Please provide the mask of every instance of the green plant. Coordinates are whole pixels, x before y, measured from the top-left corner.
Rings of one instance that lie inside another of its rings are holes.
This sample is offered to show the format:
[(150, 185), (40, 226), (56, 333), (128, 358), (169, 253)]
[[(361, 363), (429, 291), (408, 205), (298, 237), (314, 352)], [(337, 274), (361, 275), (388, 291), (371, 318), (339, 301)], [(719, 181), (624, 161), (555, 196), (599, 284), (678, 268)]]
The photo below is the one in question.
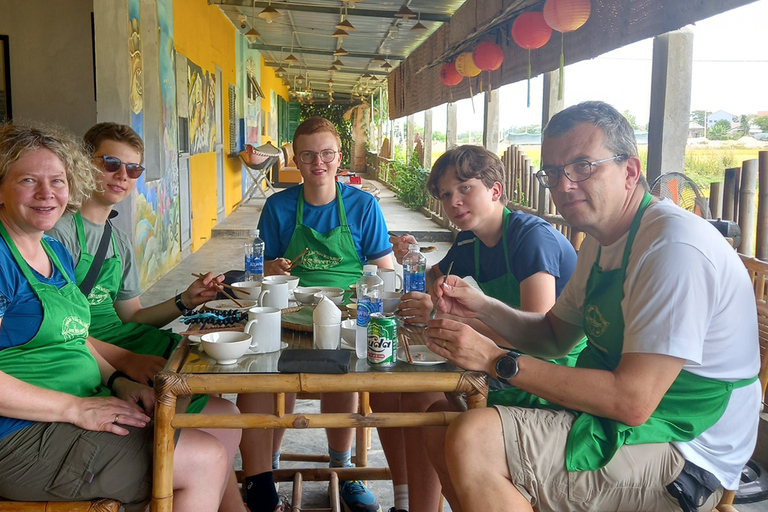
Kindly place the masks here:
[(342, 154), (341, 168), (349, 168), (350, 162), (352, 143), (352, 122), (344, 120), (343, 116), (347, 106), (337, 104), (323, 105), (303, 104), (301, 107), (301, 122), (312, 116), (320, 116), (329, 120), (336, 128), (341, 139), (341, 146), (340, 150)]
[(429, 171), (420, 165), (414, 155), (408, 165), (400, 161), (393, 161), (394, 178), (393, 183), (398, 198), (407, 207), (411, 209), (418, 210), (426, 204), (428, 197), (426, 187), (426, 183)]

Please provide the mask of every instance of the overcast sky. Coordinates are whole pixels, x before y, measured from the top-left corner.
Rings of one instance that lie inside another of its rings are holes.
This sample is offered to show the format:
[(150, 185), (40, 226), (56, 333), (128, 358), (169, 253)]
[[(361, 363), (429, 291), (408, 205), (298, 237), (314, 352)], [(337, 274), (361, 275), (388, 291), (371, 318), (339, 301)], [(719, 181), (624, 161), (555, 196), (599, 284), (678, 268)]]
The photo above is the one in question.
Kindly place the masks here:
[[(768, 0), (759, 0), (753, 3), (702, 21), (690, 27), (694, 34), (694, 58), (693, 67), (692, 110), (726, 111), (734, 115), (751, 114), (768, 109), (768, 46), (765, 42), (765, 26), (768, 19)], [(627, 110), (635, 115), (640, 126), (646, 124), (649, 116), (652, 46), (652, 38), (613, 51), (591, 60), (574, 64), (565, 68), (565, 105), (569, 106), (585, 100), (597, 99), (609, 102), (621, 111)], [(531, 107), (526, 107), (526, 81), (501, 87), (501, 128), (541, 123), (542, 80), (540, 76), (531, 81)], [(474, 112), (469, 99), (458, 102), (459, 126), (482, 130), (483, 96), (475, 96), (474, 101)], [(434, 108), (433, 126), (435, 131), (445, 131), (445, 106)], [(423, 125), (423, 115), (416, 115), (416, 124)]]

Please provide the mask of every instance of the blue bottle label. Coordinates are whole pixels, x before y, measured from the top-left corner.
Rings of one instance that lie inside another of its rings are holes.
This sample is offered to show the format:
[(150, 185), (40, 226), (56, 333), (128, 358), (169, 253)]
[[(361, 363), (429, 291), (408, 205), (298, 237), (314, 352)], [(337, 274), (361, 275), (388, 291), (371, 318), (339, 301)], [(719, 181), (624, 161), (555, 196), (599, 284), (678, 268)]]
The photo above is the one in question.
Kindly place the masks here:
[(419, 292), (426, 293), (426, 284), (425, 273), (419, 272), (414, 273), (404, 273), (403, 285), (404, 293), (408, 293), (414, 291)]
[(383, 313), (383, 302), (379, 299), (362, 298), (362, 299), (358, 301), (357, 312), (357, 326), (362, 327), (367, 327), (371, 313)]

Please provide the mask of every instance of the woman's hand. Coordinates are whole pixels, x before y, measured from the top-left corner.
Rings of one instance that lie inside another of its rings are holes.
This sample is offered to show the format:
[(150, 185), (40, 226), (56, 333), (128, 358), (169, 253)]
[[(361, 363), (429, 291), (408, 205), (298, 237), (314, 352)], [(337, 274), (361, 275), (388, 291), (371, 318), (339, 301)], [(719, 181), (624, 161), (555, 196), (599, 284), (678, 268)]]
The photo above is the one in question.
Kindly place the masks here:
[(400, 315), (406, 323), (426, 324), (429, 320), (429, 318), (433, 305), (432, 297), (429, 294), (417, 292), (410, 292), (403, 295), (398, 305), (398, 310)]
[(152, 417), (154, 413), (155, 394), (153, 389), (146, 385), (123, 378), (119, 378), (114, 381), (113, 388), (114, 392), (117, 397), (127, 402), (142, 408), (145, 414)]
[(497, 346), (492, 340), (482, 335), (464, 323), (449, 319), (436, 319), (428, 322), (427, 337), (427, 347), (438, 355), (446, 358), (461, 368), (473, 371), (484, 371), (493, 375), (495, 362), (506, 351)]
[(290, 267), (290, 260), (283, 258), (277, 258), (277, 259), (265, 262), (264, 267), (264, 271), (265, 275), (289, 275)]
[(128, 375), (130, 378), (139, 383), (148, 384), (153, 382), (154, 376), (164, 368), (166, 361), (164, 358), (157, 356), (143, 355), (134, 353), (130, 353), (125, 356), (124, 360), (118, 369)]
[(473, 318), (477, 317), (483, 310), (486, 305), (487, 297), (479, 290), (470, 285), (457, 276), (451, 275), (446, 279), (444, 275), (437, 279), (434, 284), (432, 290), (432, 295), (439, 300), (438, 308), (438, 312), (462, 317)]
[[(73, 409), (70, 423), (85, 430), (110, 432), (119, 435), (126, 435), (130, 432), (119, 425), (125, 425), (140, 428), (147, 426), (150, 419), (137, 405), (114, 397), (91, 397), (78, 399), (78, 407)], [(131, 382), (126, 379), (121, 379), (126, 382)]]
[(409, 234), (404, 234), (400, 236), (390, 235), (389, 241), (392, 245), (393, 253), (398, 264), (402, 264), (402, 259), (409, 251), (409, 245), (418, 243), (414, 236)]
[(183, 303), (189, 310), (199, 305), (214, 299), (217, 295), (220, 289), (220, 284), (224, 279), (224, 275), (214, 276), (213, 272), (208, 272), (203, 276), (194, 281), (181, 295), (181, 299)]

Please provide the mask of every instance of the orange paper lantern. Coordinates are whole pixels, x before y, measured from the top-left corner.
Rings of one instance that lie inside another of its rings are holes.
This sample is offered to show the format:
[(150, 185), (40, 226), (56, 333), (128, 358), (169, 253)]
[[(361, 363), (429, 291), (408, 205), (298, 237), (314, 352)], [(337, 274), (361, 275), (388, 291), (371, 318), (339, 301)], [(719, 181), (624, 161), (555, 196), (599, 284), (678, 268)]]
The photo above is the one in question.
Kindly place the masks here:
[(511, 35), (516, 44), (525, 49), (532, 50), (541, 48), (548, 42), (551, 37), (552, 29), (545, 20), (543, 13), (539, 12), (527, 12), (519, 15), (512, 24)]
[(455, 64), (456, 69), (461, 76), (469, 77), (473, 77), (478, 75), (481, 71), (474, 63), (472, 59), (472, 52), (462, 52), (457, 58)]
[(445, 64), (441, 67), (440, 74), (441, 81), (448, 86), (454, 86), (458, 84), (463, 80), (463, 76), (458, 73), (455, 66), (455, 62), (450, 62)]
[(581, 27), (588, 20), (591, 10), (591, 5), (589, 0), (547, 0), (544, 5), (543, 10), (543, 16), (549, 26), (562, 33), (574, 31)]
[(493, 71), (498, 69), (503, 62), (504, 56), (502, 48), (498, 45), (489, 41), (484, 41), (479, 44), (472, 53), (472, 60), (476, 67), (483, 71)]

